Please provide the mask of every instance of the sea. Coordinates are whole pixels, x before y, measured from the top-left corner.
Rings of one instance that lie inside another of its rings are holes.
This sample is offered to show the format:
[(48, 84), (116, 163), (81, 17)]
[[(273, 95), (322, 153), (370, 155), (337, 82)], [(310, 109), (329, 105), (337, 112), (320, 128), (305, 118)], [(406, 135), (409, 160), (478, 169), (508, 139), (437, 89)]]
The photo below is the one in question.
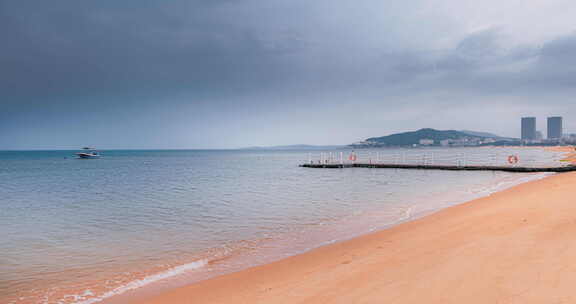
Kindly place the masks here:
[(414, 148), (361, 150), (339, 149), (324, 151), (294, 150), (103, 150), (101, 159), (76, 159), (73, 151), (0, 151), (0, 303), (14, 304), (29, 303), (120, 303), (156, 294), (169, 289), (302, 253), (323, 245), (341, 241), (382, 229), (525, 182), (545, 177), (550, 173), (515, 173), (352, 168), (338, 169), (303, 168), (298, 165), (309, 162), (350, 162), (351, 155), (357, 155), (357, 161), (407, 163), (508, 165), (508, 155), (518, 155), (521, 166), (561, 166), (562, 153), (536, 148)]

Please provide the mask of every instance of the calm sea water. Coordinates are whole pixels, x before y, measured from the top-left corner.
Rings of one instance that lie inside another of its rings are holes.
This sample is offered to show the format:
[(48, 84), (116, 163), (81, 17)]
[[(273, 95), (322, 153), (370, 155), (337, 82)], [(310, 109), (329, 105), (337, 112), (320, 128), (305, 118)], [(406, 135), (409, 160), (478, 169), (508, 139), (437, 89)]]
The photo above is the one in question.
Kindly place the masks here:
[[(102, 159), (90, 160), (75, 159), (72, 151), (0, 151), (0, 237), (0, 303), (93, 303), (119, 294), (139, 292), (142, 286), (173, 287), (288, 256), (331, 242), (349, 238), (492, 192), (543, 175), (482, 172), (463, 172), (369, 169), (301, 169), (298, 164), (320, 157), (319, 152), (295, 151), (104, 151)], [(373, 161), (503, 163), (509, 154), (519, 154), (524, 165), (555, 165), (562, 154), (535, 149), (497, 149), (364, 150), (360, 152), (360, 159)], [(340, 150), (324, 153), (323, 158), (339, 159)]]

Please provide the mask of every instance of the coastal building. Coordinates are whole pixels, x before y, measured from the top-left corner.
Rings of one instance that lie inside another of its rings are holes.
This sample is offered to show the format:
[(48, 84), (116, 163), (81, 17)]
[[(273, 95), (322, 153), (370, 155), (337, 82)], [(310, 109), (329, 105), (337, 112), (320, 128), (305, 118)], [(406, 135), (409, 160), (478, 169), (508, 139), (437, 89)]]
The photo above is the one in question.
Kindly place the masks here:
[(561, 139), (562, 137), (562, 117), (548, 117), (547, 124), (547, 139)]
[(536, 133), (536, 137), (535, 139), (539, 141), (543, 140), (544, 139), (543, 134), (541, 131), (537, 131)]
[(432, 139), (420, 139), (419, 142), (420, 145), (428, 146), (429, 145), (433, 145), (435, 141)]
[(536, 118), (534, 117), (523, 117), (521, 120), (521, 139), (524, 141), (529, 141), (536, 140)]

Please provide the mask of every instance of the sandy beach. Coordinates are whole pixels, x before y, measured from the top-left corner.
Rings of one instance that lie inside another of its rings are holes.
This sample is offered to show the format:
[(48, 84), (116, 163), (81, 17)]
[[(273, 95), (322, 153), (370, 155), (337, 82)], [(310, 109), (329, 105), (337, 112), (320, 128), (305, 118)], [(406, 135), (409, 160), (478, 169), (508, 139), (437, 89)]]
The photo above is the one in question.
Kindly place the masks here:
[[(487, 197), (445, 209), (429, 216), (368, 235), (323, 247), (273, 263), (226, 275), (170, 291), (145, 301), (149, 304), (168, 303), (576, 303), (576, 295), (572, 287), (576, 281), (576, 239), (576, 200), (574, 196), (576, 173), (566, 173), (523, 184)], [(569, 159), (574, 160), (575, 155), (571, 154)]]

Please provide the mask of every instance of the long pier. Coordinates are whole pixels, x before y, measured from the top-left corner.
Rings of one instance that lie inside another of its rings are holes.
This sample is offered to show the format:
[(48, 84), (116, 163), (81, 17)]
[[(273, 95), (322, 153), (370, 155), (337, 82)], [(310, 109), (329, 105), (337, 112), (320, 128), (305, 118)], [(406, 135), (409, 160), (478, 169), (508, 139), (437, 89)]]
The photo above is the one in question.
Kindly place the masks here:
[(372, 168), (395, 169), (407, 169), (430, 170), (470, 171), (499, 171), (521, 173), (548, 172), (558, 172), (556, 173), (576, 171), (576, 166), (572, 165), (557, 167), (532, 167), (510, 166), (490, 166), (468, 165), (461, 166), (455, 165), (438, 165), (416, 164), (396, 164), (374, 163), (348, 163), (344, 164), (324, 163), (308, 163), (300, 165), (300, 167), (311, 168), (325, 168), (330, 169), (353, 168)]

